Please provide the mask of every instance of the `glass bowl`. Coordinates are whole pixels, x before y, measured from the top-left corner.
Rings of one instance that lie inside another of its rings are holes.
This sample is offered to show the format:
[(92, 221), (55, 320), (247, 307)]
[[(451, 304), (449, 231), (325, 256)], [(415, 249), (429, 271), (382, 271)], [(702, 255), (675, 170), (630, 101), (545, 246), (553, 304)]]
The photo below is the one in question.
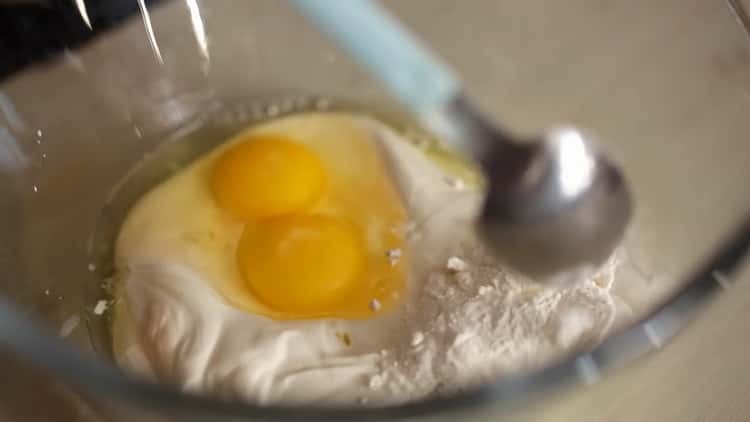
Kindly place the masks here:
[[(532, 133), (563, 122), (591, 129), (627, 172), (637, 201), (636, 217), (621, 252), (623, 260), (615, 290), (620, 316), (617, 332), (595, 348), (535, 373), (504, 379), (462, 395), (383, 409), (339, 409), (260, 407), (190, 396), (165, 387), (145, 384), (121, 372), (109, 362), (107, 318), (93, 311), (96, 303), (105, 297), (106, 259), (117, 224), (131, 199), (214, 144), (210, 141), (169, 143), (173, 138), (220, 139), (240, 125), (304, 108), (359, 107), (397, 122), (404, 113), (385, 92), (284, 2), (270, 0), (176, 1), (152, 2), (73, 2), (66, 6), (38, 1), (7, 6), (1, 18), (16, 23), (17, 38), (7, 40), (19, 58), (4, 65), (6, 76), (0, 83), (0, 214), (0, 339), (13, 360), (35, 368), (8, 363), (8, 371), (20, 377), (40, 377), (39, 368), (64, 383), (42, 397), (62, 394), (82, 420), (185, 419), (217, 420), (332, 417), (441, 417), (461, 412), (484, 416), (541, 397), (552, 387), (600, 380), (608, 368), (620, 366), (667, 341), (711, 294), (730, 282), (729, 276), (750, 242), (750, 179), (747, 104), (750, 98), (750, 56), (746, 34), (724, 2), (638, 0), (627, 2), (570, 1), (563, 3), (477, 0), (466, 2), (439, 0), (385, 3), (463, 75), (468, 91), (493, 117), (521, 133)], [(155, 151), (170, 158), (139, 174), (140, 183), (121, 185), (133, 167)], [(33, 23), (49, 29), (53, 47), (43, 48)], [(24, 18), (30, 9), (44, 18)], [(111, 199), (116, 186), (125, 193)]]

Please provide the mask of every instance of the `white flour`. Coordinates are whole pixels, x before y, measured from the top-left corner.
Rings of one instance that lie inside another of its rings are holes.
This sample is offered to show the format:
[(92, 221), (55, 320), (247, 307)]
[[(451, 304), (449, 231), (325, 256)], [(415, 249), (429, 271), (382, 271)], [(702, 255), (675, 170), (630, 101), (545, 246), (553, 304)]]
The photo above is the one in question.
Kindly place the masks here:
[(610, 264), (595, 277), (570, 286), (542, 286), (487, 265), (487, 256), (476, 256), (465, 260), (450, 258), (448, 268), (462, 267), (459, 271), (449, 270), (431, 275), (418, 302), (407, 311), (405, 322), (412, 330), (411, 341), (403, 343), (394, 350), (383, 351), (379, 373), (369, 379), (371, 389), (387, 389), (390, 395), (408, 399), (428, 395), (449, 393), (489, 381), (501, 374), (514, 373), (547, 364), (573, 349), (595, 345), (608, 330), (614, 318), (614, 304), (609, 292), (614, 276), (614, 263)]

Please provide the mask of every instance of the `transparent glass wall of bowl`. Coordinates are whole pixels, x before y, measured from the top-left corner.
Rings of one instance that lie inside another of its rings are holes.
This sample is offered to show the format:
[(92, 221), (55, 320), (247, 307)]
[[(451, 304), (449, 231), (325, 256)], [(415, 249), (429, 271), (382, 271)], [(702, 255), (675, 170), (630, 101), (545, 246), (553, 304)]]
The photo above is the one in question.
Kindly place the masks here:
[[(46, 323), (52, 334), (63, 334), (81, 350), (98, 349), (106, 359), (107, 321), (92, 310), (104, 293), (100, 286), (108, 271), (97, 266), (92, 238), (111, 190), (135, 164), (179, 131), (207, 124), (226, 129), (264, 114), (285, 112), (289, 99), (357, 105), (398, 114), (398, 106), (356, 66), (283, 2), (231, 0), (222, 1), (177, 0), (146, 8), (123, 24), (80, 48), (23, 71), (0, 84), (0, 290)], [(680, 287), (681, 281), (750, 210), (750, 143), (744, 141), (750, 125), (747, 114), (750, 99), (750, 47), (722, 2), (668, 0), (656, 3), (645, 0), (605, 4), (592, 0), (575, 0), (563, 3), (479, 0), (472, 2), (427, 0), (385, 3), (464, 76), (468, 90), (491, 115), (518, 132), (531, 133), (564, 122), (592, 129), (604, 146), (622, 163), (635, 191), (637, 211), (616, 290), (620, 306), (638, 316)], [(208, 139), (204, 149), (221, 139)]]

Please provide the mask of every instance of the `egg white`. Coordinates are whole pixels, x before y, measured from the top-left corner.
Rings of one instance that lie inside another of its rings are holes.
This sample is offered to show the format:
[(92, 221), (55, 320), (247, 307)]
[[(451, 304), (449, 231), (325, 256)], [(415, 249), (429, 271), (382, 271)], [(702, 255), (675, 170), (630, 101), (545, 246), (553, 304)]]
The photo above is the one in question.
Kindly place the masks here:
[[(217, 207), (206, 182), (212, 161), (231, 144), (222, 145), (145, 195), (128, 214), (117, 241), (115, 263), (119, 273), (118, 297), (113, 329), (116, 357), (122, 366), (144, 376), (194, 392), (210, 392), (228, 398), (239, 398), (260, 403), (302, 404), (307, 403), (339, 405), (356, 403), (365, 398), (372, 404), (392, 400), (382, 391), (370, 388), (366, 380), (377, 371), (384, 350), (410, 339), (400, 310), (362, 320), (334, 320), (280, 321), (261, 316), (264, 306), (247, 294), (237, 294), (244, 285), (235, 261), (235, 248), (243, 227)], [(478, 190), (457, 188), (453, 178), (425, 156), (423, 152), (387, 126), (368, 117), (341, 113), (310, 113), (273, 120), (252, 130), (286, 133), (298, 139), (321, 128), (340, 128), (342, 140), (348, 131), (365, 132), (386, 157), (410, 214), (408, 249), (416, 252), (409, 261), (407, 293), (417, 291), (431, 270), (442, 266), (458, 239), (465, 237), (481, 199)], [(414, 301), (407, 296), (404, 308)]]

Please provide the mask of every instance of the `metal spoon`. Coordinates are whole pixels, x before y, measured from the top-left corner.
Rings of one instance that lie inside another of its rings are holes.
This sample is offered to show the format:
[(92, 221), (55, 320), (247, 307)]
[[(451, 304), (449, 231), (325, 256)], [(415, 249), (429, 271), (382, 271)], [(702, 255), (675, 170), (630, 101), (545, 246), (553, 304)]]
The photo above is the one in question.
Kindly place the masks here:
[(447, 67), (430, 54), (429, 50), (375, 2), (370, 0), (351, 0), (339, 2), (320, 0), (293, 0), (294, 4), (322, 31), (328, 34), (375, 76), (431, 130), (442, 139), (475, 159), (482, 167), (488, 186), (484, 207), (478, 222), (478, 228), (485, 241), (506, 264), (530, 276), (541, 279), (551, 278), (565, 271), (599, 265), (609, 256), (620, 241), (631, 217), (632, 203), (630, 192), (620, 170), (599, 151), (585, 134), (573, 128), (559, 128), (532, 139), (521, 139), (492, 124), (477, 111), (463, 94), (458, 80)]

